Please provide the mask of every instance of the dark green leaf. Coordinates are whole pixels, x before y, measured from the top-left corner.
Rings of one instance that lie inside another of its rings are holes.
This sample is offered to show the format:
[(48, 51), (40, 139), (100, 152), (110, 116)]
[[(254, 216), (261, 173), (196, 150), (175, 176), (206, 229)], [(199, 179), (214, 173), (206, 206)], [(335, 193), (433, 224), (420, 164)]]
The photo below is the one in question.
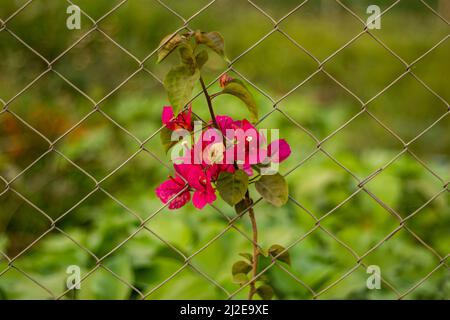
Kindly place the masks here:
[(250, 198), (250, 201), (246, 199), (243, 199), (235, 205), (235, 212), (239, 215), (241, 214), (250, 207), (253, 202)]
[(239, 253), (239, 255), (245, 258), (251, 263), (253, 262), (253, 256), (249, 253)]
[(203, 67), (203, 65), (207, 62), (208, 58), (208, 54), (206, 50), (202, 50), (195, 56), (197, 66), (199, 69)]
[(263, 175), (255, 184), (255, 186), (260, 195), (267, 201), (277, 207), (280, 207), (286, 203), (288, 199), (288, 186), (283, 176), (277, 173), (273, 175)]
[(184, 43), (179, 46), (179, 48), (180, 58), (183, 65), (187, 66), (190, 70), (194, 71), (196, 67), (196, 64), (192, 47), (188, 43)]
[(272, 245), (269, 249), (269, 254), (273, 257), (279, 256), (276, 259), (283, 262), (288, 263), (286, 264), (291, 265), (291, 262), (290, 255), (288, 251), (284, 251), (285, 249), (283, 246), (275, 244), (276, 245)]
[(256, 103), (252, 95), (243, 82), (237, 79), (234, 79), (227, 83), (222, 91), (222, 93), (230, 94), (238, 98), (244, 102), (248, 109), (250, 113), (250, 118), (252, 122), (258, 121), (258, 111)]
[(204, 32), (196, 31), (195, 36), (196, 41), (200, 44), (204, 44), (220, 55), (223, 56), (225, 55), (224, 50), (224, 40), (221, 34), (217, 32)]
[(248, 186), (248, 176), (243, 170), (238, 170), (233, 173), (227, 172), (221, 172), (218, 179), (216, 183), (220, 195), (229, 205), (233, 206), (241, 201), (245, 196)]
[(166, 127), (164, 127), (160, 132), (161, 143), (162, 143), (164, 150), (166, 153), (179, 141), (172, 141), (171, 139), (172, 131)]
[(247, 275), (243, 273), (239, 273), (234, 275), (233, 276), (233, 280), (235, 283), (242, 284), (247, 283), (249, 280)]
[(178, 34), (175, 35), (171, 34), (163, 38), (163, 40), (161, 41), (159, 46), (163, 45), (162, 46), (158, 51), (158, 57), (157, 62), (159, 63), (160, 62), (168, 56), (174, 50), (182, 43), (186, 40), (185, 39), (184, 37)]
[(257, 288), (256, 293), (264, 300), (270, 300), (273, 298), (274, 292), (271, 286), (264, 284)]
[(191, 70), (188, 66), (184, 65), (180, 65), (171, 69), (166, 76), (164, 83), (165, 88), (167, 91), (169, 100), (175, 110), (175, 114), (178, 114), (183, 107), (187, 104), (190, 99), (194, 87), (200, 76), (199, 69)]
[(238, 261), (232, 265), (232, 274), (235, 275), (241, 273), (246, 274), (252, 270), (252, 266), (248, 263), (244, 261)]

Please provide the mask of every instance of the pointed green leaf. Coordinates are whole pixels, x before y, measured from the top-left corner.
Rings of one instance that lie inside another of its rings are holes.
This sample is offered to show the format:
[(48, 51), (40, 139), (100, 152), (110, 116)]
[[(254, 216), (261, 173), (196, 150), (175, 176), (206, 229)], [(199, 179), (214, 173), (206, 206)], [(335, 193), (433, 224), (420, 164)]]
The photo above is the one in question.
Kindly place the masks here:
[(246, 106), (250, 113), (250, 118), (252, 122), (258, 121), (258, 111), (256, 103), (252, 95), (243, 82), (237, 79), (234, 79), (227, 83), (222, 91), (222, 93), (230, 94), (238, 98), (244, 102)]
[(235, 210), (236, 214), (240, 215), (241, 214), (250, 207), (253, 202), (250, 198), (250, 202), (249, 203), (247, 199), (243, 199), (235, 205)]
[(233, 206), (241, 201), (245, 196), (248, 186), (248, 176), (243, 170), (238, 170), (233, 173), (227, 172), (221, 172), (216, 183), (217, 188), (221, 197), (229, 204)]
[(249, 280), (247, 275), (243, 273), (239, 273), (234, 275), (233, 276), (233, 280), (235, 283), (242, 284), (247, 283)]
[(254, 184), (259, 194), (267, 201), (277, 207), (280, 207), (286, 203), (288, 199), (288, 186), (283, 176), (277, 173), (273, 175), (264, 175)]
[(204, 32), (196, 31), (195, 36), (196, 41), (200, 44), (204, 44), (221, 56), (225, 56), (224, 49), (224, 39), (220, 33), (216, 32)]
[(198, 68), (192, 71), (188, 66), (184, 65), (180, 65), (173, 68), (168, 72), (164, 81), (164, 86), (167, 92), (169, 100), (175, 111), (175, 114), (178, 114), (181, 110), (189, 101), (196, 82), (199, 80), (200, 74)]
[(197, 66), (199, 69), (202, 68), (207, 61), (208, 59), (208, 52), (205, 50), (201, 50), (195, 57)]
[(159, 50), (158, 51), (158, 56), (157, 63), (161, 62), (164, 59), (172, 52), (183, 42), (186, 41), (184, 37), (178, 34), (172, 35), (174, 34), (170, 34), (163, 38), (164, 39), (160, 42), (159, 46), (161, 46)]
[(249, 253), (239, 253), (239, 255), (245, 258), (251, 263), (253, 262), (253, 256)]
[(232, 265), (232, 274), (235, 275), (241, 273), (242, 273), (246, 274), (252, 270), (252, 266), (248, 263), (244, 261), (240, 260), (242, 261), (238, 261)]
[(172, 141), (171, 139), (172, 131), (166, 127), (164, 127), (160, 132), (160, 136), (161, 142), (163, 146), (165, 152), (167, 153), (178, 141)]
[(274, 292), (271, 286), (264, 284), (257, 288), (256, 293), (264, 300), (270, 300), (273, 298)]
[(276, 259), (283, 262), (288, 263), (286, 264), (291, 265), (291, 261), (289, 252), (288, 251), (284, 251), (285, 249), (283, 246), (275, 244), (276, 245), (272, 245), (269, 249), (269, 254), (273, 257), (279, 256)]
[(189, 67), (190, 70), (194, 71), (196, 67), (196, 64), (193, 50), (190, 44), (186, 43), (182, 43), (184, 44), (179, 45), (179, 51), (180, 55), (181, 63), (186, 66)]

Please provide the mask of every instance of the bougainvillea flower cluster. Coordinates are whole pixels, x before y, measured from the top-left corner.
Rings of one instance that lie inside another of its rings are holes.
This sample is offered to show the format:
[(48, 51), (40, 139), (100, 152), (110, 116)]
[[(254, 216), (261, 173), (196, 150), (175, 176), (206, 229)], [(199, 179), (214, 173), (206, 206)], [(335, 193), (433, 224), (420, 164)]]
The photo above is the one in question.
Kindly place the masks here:
[[(201, 133), (201, 137), (192, 148), (186, 150), (184, 157), (178, 158), (174, 165), (175, 175), (171, 176), (156, 189), (156, 193), (163, 203), (169, 203), (169, 209), (178, 209), (190, 201), (192, 192), (192, 202), (196, 208), (201, 209), (207, 204), (213, 203), (216, 199), (214, 184), (217, 180), (221, 172), (228, 172), (232, 173), (237, 169), (241, 169), (246, 172), (249, 177), (254, 175), (253, 165), (272, 163), (280, 163), (290, 156), (291, 150), (289, 144), (283, 139), (273, 141), (265, 148), (266, 139), (247, 119), (235, 120), (228, 116), (220, 115), (215, 117), (221, 134), (217, 135), (215, 129), (207, 128)], [(191, 107), (174, 118), (171, 106), (166, 106), (163, 110), (162, 119), (165, 126), (170, 130), (183, 129), (192, 131), (193, 127), (191, 123)], [(223, 137), (234, 137), (232, 141), (224, 144)]]

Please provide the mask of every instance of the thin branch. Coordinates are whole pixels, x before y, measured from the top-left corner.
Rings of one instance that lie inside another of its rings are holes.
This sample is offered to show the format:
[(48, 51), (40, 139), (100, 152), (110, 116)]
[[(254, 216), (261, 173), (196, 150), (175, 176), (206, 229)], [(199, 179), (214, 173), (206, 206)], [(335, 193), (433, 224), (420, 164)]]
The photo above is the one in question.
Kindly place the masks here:
[(210, 96), (207, 90), (206, 86), (202, 77), (200, 77), (200, 80), (199, 78), (207, 103), (208, 107), (212, 120), (213, 123), (216, 128), (219, 129), (219, 127), (217, 123)]

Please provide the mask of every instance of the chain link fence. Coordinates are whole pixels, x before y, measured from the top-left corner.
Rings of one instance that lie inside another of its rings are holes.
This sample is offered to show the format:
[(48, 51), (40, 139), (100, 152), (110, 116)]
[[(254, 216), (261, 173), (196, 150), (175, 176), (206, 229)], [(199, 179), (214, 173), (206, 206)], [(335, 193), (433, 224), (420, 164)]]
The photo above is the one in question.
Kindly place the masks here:
[[(317, 154), (323, 155), (344, 170), (356, 186), (356, 190), (337, 206), (320, 216), (312, 212), (291, 194), (289, 204), (297, 206), (314, 220), (314, 226), (287, 246), (287, 250), (302, 242), (317, 230), (321, 230), (329, 238), (354, 257), (354, 265), (334, 281), (319, 289), (312, 287), (302, 279), (301, 269), (296, 271), (275, 260), (259, 272), (254, 280), (261, 278), (270, 268), (278, 268), (292, 281), (305, 288), (311, 298), (316, 299), (351, 276), (357, 270), (365, 270), (368, 266), (364, 259), (386, 242), (395, 241), (393, 237), (400, 231), (406, 232), (416, 239), (418, 246), (422, 246), (435, 257), (435, 267), (408, 289), (401, 291), (386, 277), (382, 276), (382, 283), (397, 299), (403, 299), (419, 287), (438, 271), (449, 272), (448, 259), (450, 254), (442, 255), (416, 233), (407, 223), (431, 203), (449, 192), (449, 182), (410, 149), (410, 145), (448, 117), (450, 113), (449, 103), (414, 72), (414, 67), (437, 48), (444, 46), (450, 35), (447, 28), (447, 35), (412, 62), (408, 63), (369, 29), (366, 20), (355, 12), (344, 1), (336, 0), (335, 3), (353, 17), (360, 25), (360, 32), (352, 37), (349, 41), (324, 59), (318, 58), (284, 30), (282, 22), (301, 10), (310, 0), (301, 1), (280, 18), (275, 18), (256, 1), (246, 0), (251, 8), (261, 13), (272, 26), (271, 30), (230, 61), (227, 66), (208, 86), (212, 86), (224, 72), (233, 73), (245, 80), (247, 84), (271, 102), (272, 109), (261, 117), (260, 123), (276, 114), (289, 120), (291, 124), (309, 136), (317, 147), (299, 163), (284, 174), (291, 185), (297, 182), (289, 180), (289, 175), (306, 164)], [(144, 154), (157, 161), (171, 172), (166, 160), (148, 146), (148, 142), (157, 137), (161, 128), (143, 140), (114, 119), (101, 108), (112, 96), (139, 74), (144, 73), (156, 80), (162, 88), (162, 79), (145, 65), (156, 55), (158, 48), (154, 48), (142, 60), (110, 36), (100, 25), (103, 20), (113, 15), (126, 3), (134, 0), (122, 0), (109, 9), (102, 17), (95, 19), (81, 8), (81, 15), (91, 23), (91, 27), (79, 38), (53, 59), (46, 58), (9, 27), (34, 1), (28, 0), (6, 18), (0, 21), (0, 33), (7, 33), (31, 53), (43, 61), (47, 67), (9, 100), (0, 100), (0, 117), (11, 116), (47, 142), (47, 149), (13, 178), (0, 177), (1, 183), (0, 198), (12, 193), (21, 199), (49, 222), (48, 229), (13, 256), (0, 251), (3, 260), (7, 261), (7, 267), (0, 271), (0, 282), (10, 271), (15, 270), (46, 291), (51, 299), (63, 299), (71, 290), (55, 293), (16, 263), (51, 232), (58, 232), (66, 237), (95, 260), (95, 267), (81, 277), (81, 284), (94, 273), (100, 269), (111, 274), (115, 279), (130, 288), (139, 299), (148, 298), (185, 269), (190, 269), (226, 295), (228, 299), (233, 299), (242, 291), (248, 289), (248, 284), (231, 291), (191, 261), (230, 230), (234, 230), (252, 245), (252, 239), (239, 224), (240, 219), (245, 219), (246, 213), (233, 217), (226, 213), (223, 208), (214, 205), (205, 210), (217, 212), (226, 222), (227, 226), (189, 256), (152, 229), (152, 219), (162, 214), (167, 205), (162, 206), (150, 213), (145, 213), (145, 219), (103, 187), (104, 182), (139, 155)], [(100, 99), (95, 99), (53, 67), (84, 39), (94, 33), (101, 34), (109, 43), (123, 52), (137, 64), (135, 70), (117, 86)], [(10, 105), (29, 90), (46, 74), (54, 74), (91, 103), (91, 110), (65, 133), (54, 139), (50, 139), (15, 111)], [(315, 71), (289, 91), (276, 99), (240, 72), (236, 63), (253, 50), (262, 44), (273, 34), (281, 36), (316, 63)], [(360, 104), (360, 110), (333, 132), (324, 138), (319, 138), (284, 111), (279, 105), (318, 74), (327, 77)], [(102, 178), (95, 177), (59, 149), (57, 144), (95, 114), (100, 115), (136, 143), (135, 153)], [(104, 255), (98, 256), (59, 226), (61, 220), (80, 206), (93, 194), (101, 192), (139, 221), (139, 226), (127, 237)], [(32, 199), (14, 187), (14, 182), (23, 176), (49, 154), (56, 154), (96, 185), (80, 200), (59, 216), (55, 218), (35, 204)], [(397, 61), (403, 72), (380, 91), (369, 99), (362, 98), (327, 71), (327, 63), (332, 62), (336, 55), (345, 50), (364, 35), (368, 35)], [(412, 76), (420, 86), (442, 102), (446, 108), (435, 121), (411, 140), (405, 140), (371, 110), (369, 104), (382, 96), (390, 88), (406, 76)], [(354, 121), (364, 116), (371, 118), (402, 145), (402, 150), (387, 163), (381, 166), (367, 176), (361, 177), (342, 163), (324, 147), (325, 142), (331, 140)], [(177, 271), (150, 290), (144, 292), (103, 263), (140, 232), (147, 232), (155, 237), (176, 255), (181, 257), (183, 264)], [(405, 154), (410, 155), (423, 168), (430, 173), (439, 181), (441, 189), (420, 207), (405, 216), (398, 212), (371, 191), (366, 186)], [(398, 226), (364, 253), (359, 254), (333, 232), (323, 225), (323, 221), (361, 193), (368, 194), (395, 222)], [(155, 0), (158, 4), (167, 10), (175, 21), (179, 21), (179, 28), (171, 32), (191, 31), (190, 24), (197, 16), (208, 13), (209, 8), (215, 4), (216, 0), (212, 0), (189, 17), (185, 17), (162, 0)], [(447, 19), (425, 0), (421, 0), (422, 9), (449, 26)], [(380, 13), (380, 19), (386, 16), (402, 1), (398, 0), (393, 2)], [(253, 205), (257, 211), (261, 201), (259, 198)], [(201, 100), (201, 91), (192, 100)], [(67, 5), (78, 4), (67, 0)], [(234, 39), (225, 39), (230, 43)]]

